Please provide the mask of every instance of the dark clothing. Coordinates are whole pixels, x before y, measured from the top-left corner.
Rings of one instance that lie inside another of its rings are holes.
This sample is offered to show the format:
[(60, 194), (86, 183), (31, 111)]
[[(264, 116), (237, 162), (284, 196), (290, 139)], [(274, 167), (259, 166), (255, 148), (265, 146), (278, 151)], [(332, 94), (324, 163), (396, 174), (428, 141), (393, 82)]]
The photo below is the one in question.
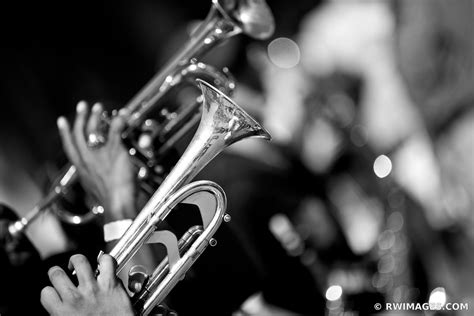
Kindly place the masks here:
[[(184, 280), (171, 292), (170, 299), (172, 307), (178, 311), (180, 315), (196, 315), (196, 311), (200, 310), (203, 302), (207, 302), (204, 309), (207, 315), (229, 315), (238, 308), (245, 299), (258, 290), (258, 276), (255, 268), (235, 234), (224, 224), (219, 230), (215, 237), (220, 241), (216, 247), (209, 247), (189, 272)], [(93, 267), (97, 253), (91, 250), (104, 243), (95, 241), (95, 245), (87, 247), (83, 242), (79, 249), (54, 256), (45, 260), (41, 260), (40, 256), (26, 236), (18, 240), (12, 240), (8, 233), (8, 225), (19, 218), (8, 207), (0, 206), (0, 239), (1, 245), (0, 259), (1, 279), (2, 283), (0, 287), (0, 315), (47, 315), (40, 303), (40, 293), (42, 288), (50, 284), (47, 275), (48, 270), (51, 266), (60, 265), (66, 272), (69, 258), (76, 253), (85, 253)], [(176, 218), (180, 229), (186, 221), (186, 210), (182, 210)], [(207, 312), (208, 306), (212, 306), (212, 310)]]
[(8, 232), (8, 225), (12, 222), (18, 219), (14, 212), (7, 207), (0, 205), (0, 277), (1, 281), (0, 292), (0, 315), (41, 315), (45, 313), (40, 304), (40, 291), (47, 278), (43, 264), (38, 253), (29, 240), (25, 236), (13, 241)]
[(57, 265), (68, 271), (67, 266), (70, 257), (78, 251), (70, 251), (52, 256), (44, 260), (41, 259), (38, 252), (26, 236), (22, 235), (16, 240), (11, 238), (8, 232), (8, 225), (18, 219), (18, 216), (8, 207), (0, 205), (0, 278), (1, 282), (0, 291), (0, 312), (1, 316), (8, 315), (47, 315), (40, 302), (40, 294), (43, 287), (50, 285), (47, 273), (50, 267)]
[[(293, 164), (291, 170), (277, 169), (258, 161), (235, 155), (224, 153), (213, 161), (198, 177), (214, 181), (221, 185), (227, 194), (228, 202), (228, 212), (232, 217), (232, 221), (227, 224), (234, 233), (242, 242), (243, 246), (259, 269), (259, 287), (258, 291), (263, 293), (265, 300), (270, 303), (303, 315), (317, 315), (324, 313), (325, 301), (317, 289), (315, 281), (311, 274), (302, 264), (298, 258), (289, 256), (279, 242), (269, 230), (269, 222), (271, 217), (278, 213), (286, 214), (290, 217), (305, 195), (318, 193), (321, 189), (320, 182), (314, 179), (305, 179), (300, 176), (308, 173), (295, 171), (298, 167)], [(234, 267), (226, 273), (231, 275), (239, 266), (240, 262), (235, 262)], [(222, 245), (229, 254), (233, 251), (232, 247)], [(234, 295), (235, 291), (231, 290), (227, 295)], [(313, 184), (310, 188), (308, 182)]]

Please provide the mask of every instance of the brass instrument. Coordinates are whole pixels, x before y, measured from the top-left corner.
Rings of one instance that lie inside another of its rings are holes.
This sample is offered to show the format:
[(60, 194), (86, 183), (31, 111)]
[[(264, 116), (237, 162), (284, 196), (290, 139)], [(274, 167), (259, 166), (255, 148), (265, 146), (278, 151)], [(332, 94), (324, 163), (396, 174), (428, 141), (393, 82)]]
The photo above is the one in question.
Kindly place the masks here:
[[(129, 153), (137, 158), (133, 160), (140, 167), (139, 178), (144, 180), (153, 174), (157, 155), (162, 155), (175, 145), (178, 140), (198, 122), (199, 116), (199, 103), (183, 109), (179, 112), (170, 113), (164, 106), (158, 107), (160, 100), (173, 89), (189, 79), (202, 78), (214, 84), (227, 94), (231, 93), (235, 84), (227, 71), (220, 72), (210, 66), (197, 62), (197, 60), (222, 41), (241, 33), (257, 39), (266, 39), (273, 33), (274, 27), (273, 17), (264, 0), (212, 0), (212, 7), (207, 17), (193, 33), (190, 39), (173, 59), (167, 63), (162, 70), (153, 77), (128, 103), (125, 107), (132, 113), (122, 136), (126, 143), (132, 143)], [(73, 224), (81, 224), (93, 218), (97, 214), (103, 212), (103, 207), (94, 207), (91, 212), (84, 215), (73, 214), (67, 211), (51, 207), (64, 196), (73, 183), (77, 182), (77, 174), (74, 166), (70, 165), (65, 167), (48, 194), (28, 215), (9, 226), (9, 231), (12, 236), (16, 236), (22, 233), (30, 223), (40, 215), (45, 209), (53, 209), (54, 213), (63, 221)], [(159, 130), (155, 136), (163, 142), (156, 152), (147, 148), (140, 148), (136, 141), (131, 140), (139, 128), (145, 128), (149, 121), (145, 117), (150, 111), (158, 109), (162, 118)]]
[[(270, 140), (270, 135), (249, 115), (218, 89), (203, 81), (198, 79), (203, 94), (202, 115), (198, 128), (189, 145), (177, 163), (109, 254), (117, 260), (117, 273), (119, 273), (144, 244), (150, 242), (159, 242), (166, 246), (167, 256), (149, 277), (141, 290), (132, 299), (136, 311), (142, 315), (148, 315), (157, 304), (161, 303), (178, 281), (182, 279), (187, 271), (209, 244), (214, 244), (213, 236), (223, 220), (230, 219), (226, 214), (226, 197), (222, 189), (215, 183), (208, 181), (199, 181), (188, 184), (193, 177), (217, 155), (228, 146), (240, 140), (250, 137), (258, 137)], [(157, 231), (158, 225), (163, 222), (177, 204), (182, 202), (195, 204), (199, 206), (203, 223), (201, 227), (191, 227), (179, 242), (174, 234), (168, 231)]]

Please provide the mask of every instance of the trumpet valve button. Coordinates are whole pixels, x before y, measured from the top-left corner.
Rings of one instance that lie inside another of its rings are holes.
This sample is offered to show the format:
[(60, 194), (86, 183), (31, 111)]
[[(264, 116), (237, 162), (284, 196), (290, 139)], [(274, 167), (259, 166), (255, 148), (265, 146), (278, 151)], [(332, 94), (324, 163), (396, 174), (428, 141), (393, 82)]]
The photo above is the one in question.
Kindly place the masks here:
[(146, 284), (148, 282), (149, 276), (145, 267), (140, 265), (134, 265), (130, 270), (128, 274), (128, 288), (131, 292), (135, 293), (139, 293), (143, 288)]
[(230, 215), (226, 213), (223, 217), (224, 222), (230, 222), (231, 220), (231, 216)]
[(217, 245), (217, 240), (215, 238), (211, 238), (209, 241), (209, 245), (212, 247), (213, 247)]

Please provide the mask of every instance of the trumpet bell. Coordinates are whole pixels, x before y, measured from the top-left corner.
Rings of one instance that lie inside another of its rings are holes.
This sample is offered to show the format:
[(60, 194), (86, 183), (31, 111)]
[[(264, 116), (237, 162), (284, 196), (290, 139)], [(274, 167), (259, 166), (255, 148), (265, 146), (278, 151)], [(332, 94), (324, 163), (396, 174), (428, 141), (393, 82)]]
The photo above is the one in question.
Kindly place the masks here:
[(253, 38), (262, 40), (268, 38), (273, 34), (275, 26), (273, 15), (268, 6), (264, 0), (213, 0), (213, 4), (224, 14), (232, 18), (242, 30), (247, 35)]
[[(224, 146), (228, 146), (244, 138), (253, 137), (262, 138), (266, 140), (271, 140), (270, 134), (252, 117), (244, 110), (228, 97), (213, 86), (201, 79), (197, 79), (203, 94), (204, 99), (203, 110), (203, 114), (201, 119), (200, 130), (212, 131), (216, 133), (213, 137), (221, 136), (219, 141), (222, 141)], [(224, 135), (220, 135), (222, 131), (225, 131)], [(197, 131), (197, 135), (202, 134)]]
[[(211, 160), (228, 146), (245, 138), (256, 137), (271, 140), (270, 134), (262, 126), (240, 107), (222, 92), (205, 81), (197, 79), (203, 97), (201, 119), (195, 135), (177, 163), (109, 254), (117, 260), (117, 272), (118, 274), (144, 244), (155, 239), (166, 245), (168, 258), (153, 274), (146, 287), (145, 293), (139, 293), (137, 306), (140, 314), (146, 315), (152, 311), (153, 307), (160, 303), (177, 283), (185, 274), (195, 260), (204, 250), (208, 244), (213, 244), (212, 237), (225, 217), (226, 201), (225, 194), (219, 186), (209, 181), (189, 183)], [(176, 236), (169, 233), (156, 230), (160, 223), (164, 221), (176, 204), (185, 200), (192, 204), (193, 199), (199, 200), (204, 193), (213, 196), (215, 205), (201, 209), (214, 210), (201, 213), (204, 230), (192, 235), (191, 244), (186, 252), (181, 255)]]

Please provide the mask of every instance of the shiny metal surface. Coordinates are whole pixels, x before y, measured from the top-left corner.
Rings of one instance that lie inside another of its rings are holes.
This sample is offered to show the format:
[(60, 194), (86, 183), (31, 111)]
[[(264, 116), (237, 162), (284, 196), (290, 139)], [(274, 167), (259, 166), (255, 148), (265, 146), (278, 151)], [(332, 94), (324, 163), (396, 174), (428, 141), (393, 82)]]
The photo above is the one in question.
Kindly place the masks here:
[[(199, 126), (192, 140), (180, 159), (119, 241), (109, 254), (115, 258), (118, 264), (117, 273), (121, 271), (124, 266), (151, 237), (160, 223), (166, 218), (176, 204), (184, 200), (193, 202), (193, 198), (199, 199), (199, 192), (208, 192), (215, 198), (214, 206), (208, 207), (216, 211), (212, 212), (201, 210), (204, 230), (186, 253), (178, 260), (170, 260), (169, 264), (171, 273), (167, 274), (159, 284), (143, 304), (143, 314), (148, 314), (156, 304), (159, 304), (208, 245), (214, 233), (222, 222), (225, 215), (226, 198), (221, 188), (214, 183), (207, 181), (200, 181), (188, 184), (197, 173), (203, 168), (217, 155), (228, 146), (243, 139), (251, 137), (257, 137), (270, 140), (270, 136), (264, 128), (223, 93), (204, 81), (198, 80), (203, 95), (202, 114)], [(173, 257), (177, 256), (178, 250), (173, 250)]]
[(110, 253), (118, 262), (119, 271), (128, 260), (136, 251), (136, 246), (152, 232), (143, 232), (140, 228), (150, 221), (153, 216), (161, 220), (168, 215), (169, 210), (161, 208), (162, 204), (166, 202), (167, 198), (183, 185), (187, 183), (209, 162), (226, 147), (246, 137), (259, 137), (269, 140), (270, 136), (254, 119), (221, 92), (207, 83), (200, 81), (204, 99), (202, 116), (200, 124), (194, 137), (178, 162), (136, 218), (134, 222), (127, 231), (122, 238)]
[[(172, 89), (185, 81), (201, 78), (218, 87), (226, 94), (230, 94), (235, 86), (234, 80), (226, 70), (221, 71), (196, 61), (214, 47), (230, 37), (243, 33), (257, 39), (267, 39), (274, 31), (274, 22), (272, 14), (264, 0), (239, 0), (223, 1), (213, 0), (211, 9), (207, 17), (193, 33), (188, 41), (175, 57), (170, 60), (124, 107), (132, 113), (127, 123), (127, 127), (122, 136), (125, 139), (145, 121), (147, 113), (156, 108), (157, 102)], [(77, 179), (75, 166), (66, 166), (58, 181), (59, 185), (55, 185), (46, 198), (42, 201), (25, 217), (10, 225), (9, 230), (13, 235), (19, 235), (25, 230), (30, 222), (38, 217), (40, 213), (51, 208), (59, 218), (66, 222), (73, 224), (80, 224), (88, 221), (94, 217), (94, 211), (84, 215), (73, 214), (67, 210), (51, 207)], [(156, 153), (161, 156), (174, 146), (179, 139), (197, 123), (199, 115), (195, 110), (199, 108), (199, 103), (195, 103), (190, 110), (183, 110), (175, 116), (171, 116), (163, 124), (164, 128), (157, 137), (162, 137), (163, 144)], [(150, 161), (142, 161), (151, 158), (149, 153), (141, 153), (139, 149), (132, 148), (135, 155), (134, 159), (140, 170), (140, 175), (148, 175), (154, 171), (149, 167)]]
[(262, 40), (270, 37), (274, 31), (275, 25), (273, 16), (265, 0), (243, 0), (239, 1), (233, 0), (213, 0), (213, 3), (222, 11), (229, 16), (231, 16), (245, 34), (253, 38)]

